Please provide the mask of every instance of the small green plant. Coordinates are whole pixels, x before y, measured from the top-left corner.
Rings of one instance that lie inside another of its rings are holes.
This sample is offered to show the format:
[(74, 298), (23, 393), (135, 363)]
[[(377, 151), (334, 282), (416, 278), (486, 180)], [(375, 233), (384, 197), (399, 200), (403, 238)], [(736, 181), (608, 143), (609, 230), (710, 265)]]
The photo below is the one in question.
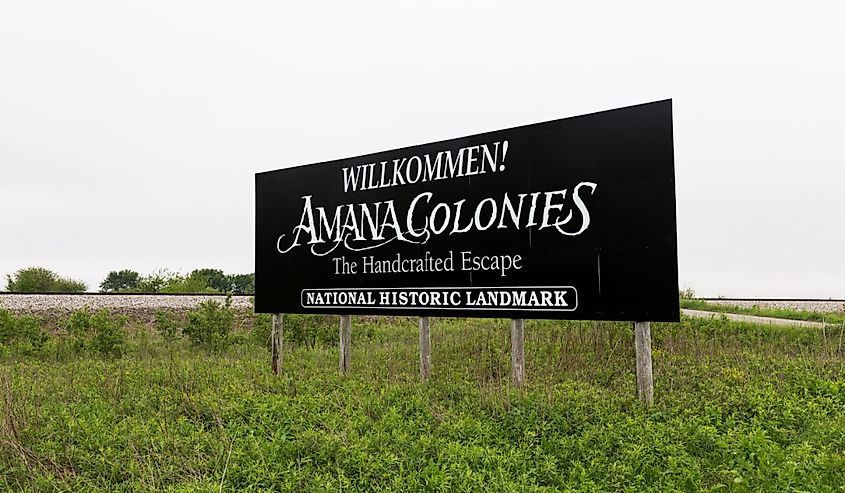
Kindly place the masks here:
[[(283, 333), (286, 344), (305, 347), (312, 349), (318, 346), (332, 346), (338, 344), (338, 325), (339, 321), (337, 316), (313, 314), (285, 314)], [(270, 348), (270, 340), (272, 328), (272, 315), (264, 313), (252, 313), (252, 327), (251, 338), (254, 343), (261, 347)], [(254, 298), (250, 298), (250, 302), (254, 309)]]
[(15, 318), (8, 310), (0, 309), (0, 343), (8, 343), (15, 334)]
[(338, 325), (339, 321), (337, 316), (310, 314), (291, 314), (285, 316), (284, 327), (284, 339), (295, 345), (301, 345), (312, 349), (318, 346), (332, 346), (338, 344)]
[(104, 309), (93, 314), (87, 307), (72, 312), (66, 323), (67, 336), (70, 341), (71, 348), (79, 352), (87, 350), (91, 350), (108, 357), (120, 357), (125, 352), (126, 342), (126, 334), (125, 327), (128, 319), (122, 315), (112, 315)]
[(254, 297), (250, 297), (249, 301), (251, 308), (252, 325), (251, 332), (251, 339), (253, 343), (260, 347), (270, 349), (271, 345), (272, 317), (270, 314), (262, 313), (257, 313), (254, 311), (255, 305)]
[(22, 354), (27, 355), (32, 355), (41, 354), (49, 338), (49, 334), (43, 330), (39, 322), (36, 318), (29, 316), (17, 317), (16, 325), (17, 337), (17, 351)]
[(50, 337), (48, 333), (44, 331), (38, 319), (30, 316), (22, 316), (18, 317), (6, 310), (0, 309), (0, 343), (4, 348), (3, 353), (11, 353), (27, 356), (41, 354)]
[(127, 318), (123, 315), (111, 316), (109, 312), (103, 309), (94, 314), (90, 320), (93, 331), (91, 339), (91, 348), (104, 356), (115, 358), (123, 355), (126, 345), (126, 332), (125, 327), (127, 323)]
[(221, 304), (212, 300), (199, 304), (198, 308), (187, 313), (187, 323), (183, 332), (194, 344), (216, 350), (222, 349), (230, 343), (229, 337), (234, 325), (235, 314), (231, 306), (231, 297), (227, 296), (225, 302)]
[(180, 317), (172, 311), (158, 310), (155, 313), (155, 320), (154, 324), (156, 329), (168, 344), (172, 343), (179, 338), (181, 334), (180, 325)]
[(66, 329), (71, 348), (76, 351), (83, 351), (86, 347), (86, 343), (90, 336), (91, 322), (92, 314), (88, 308), (84, 307), (73, 311), (66, 322)]

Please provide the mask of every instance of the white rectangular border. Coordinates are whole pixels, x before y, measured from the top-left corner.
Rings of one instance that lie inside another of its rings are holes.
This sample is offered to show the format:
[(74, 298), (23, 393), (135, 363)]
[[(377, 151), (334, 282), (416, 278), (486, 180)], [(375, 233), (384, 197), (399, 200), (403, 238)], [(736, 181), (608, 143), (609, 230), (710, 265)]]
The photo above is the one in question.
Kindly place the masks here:
[[(374, 287), (368, 288), (310, 288), (302, 289), (300, 295), (300, 307), (310, 309), (345, 309), (380, 310), (440, 310), (463, 311), (519, 311), (542, 312), (569, 312), (577, 310), (579, 299), (577, 289), (573, 286), (499, 286), (477, 287), (438, 287), (378, 288)], [(386, 307), (351, 305), (324, 305), (316, 306), (303, 304), (305, 291), (401, 291), (456, 290), (485, 290), (508, 289), (572, 289), (575, 294), (575, 306), (571, 308), (540, 308), (490, 307), (422, 307), (415, 306), (399, 307)]]

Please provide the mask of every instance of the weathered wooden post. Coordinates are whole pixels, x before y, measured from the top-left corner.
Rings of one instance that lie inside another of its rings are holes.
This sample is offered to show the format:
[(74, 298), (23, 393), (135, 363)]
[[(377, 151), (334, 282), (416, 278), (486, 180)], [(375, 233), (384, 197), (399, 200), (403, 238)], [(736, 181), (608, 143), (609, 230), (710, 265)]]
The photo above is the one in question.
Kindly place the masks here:
[(279, 375), (282, 371), (283, 357), (282, 353), (283, 347), (283, 314), (273, 314), (272, 318), (271, 341), (271, 366), (274, 374)]
[(525, 384), (524, 355), (524, 319), (511, 319), (511, 349), (512, 371), (512, 384), (517, 387), (521, 387)]
[(654, 396), (651, 347), (650, 326), (650, 322), (634, 322), (635, 339), (636, 361), (637, 393), (640, 400), (647, 405), (652, 405)]
[(340, 315), (340, 326), (339, 330), (340, 334), (339, 361), (339, 372), (343, 375), (349, 374), (350, 364), (351, 334), (351, 315)]
[(420, 357), (420, 376), (422, 381), (427, 381), (431, 373), (431, 356), (430, 333), (430, 326), (429, 317), (419, 317), (419, 335)]

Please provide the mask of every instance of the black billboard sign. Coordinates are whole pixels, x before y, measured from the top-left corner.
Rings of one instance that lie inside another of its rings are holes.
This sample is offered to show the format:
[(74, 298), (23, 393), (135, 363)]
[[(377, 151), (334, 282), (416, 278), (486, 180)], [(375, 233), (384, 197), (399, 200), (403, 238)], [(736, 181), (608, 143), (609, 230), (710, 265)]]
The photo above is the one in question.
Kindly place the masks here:
[(678, 321), (677, 247), (671, 99), (652, 103), (317, 164), (256, 174), (256, 311), (268, 313), (331, 313), (662, 321)]

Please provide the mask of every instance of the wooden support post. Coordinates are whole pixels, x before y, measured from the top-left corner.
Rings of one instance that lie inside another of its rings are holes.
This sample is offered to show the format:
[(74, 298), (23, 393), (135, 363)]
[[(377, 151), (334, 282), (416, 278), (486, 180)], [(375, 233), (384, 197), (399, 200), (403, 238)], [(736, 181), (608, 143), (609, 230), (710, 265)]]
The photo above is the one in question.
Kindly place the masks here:
[(512, 319), (511, 324), (511, 349), (512, 371), (512, 382), (514, 386), (521, 387), (525, 384), (524, 353), (524, 319)]
[(652, 405), (654, 396), (652, 365), (650, 326), (650, 322), (634, 322), (636, 357), (636, 365), (637, 393), (640, 400), (647, 405)]
[(283, 314), (273, 314), (272, 319), (271, 342), (271, 367), (274, 374), (279, 375), (282, 371), (283, 357), (282, 353), (283, 347)]
[(430, 328), (429, 317), (419, 317), (419, 335), (420, 357), (420, 376), (422, 381), (427, 381), (431, 373), (431, 356), (430, 333)]
[(339, 361), (339, 372), (343, 375), (349, 374), (350, 364), (351, 334), (351, 315), (340, 315), (340, 326), (339, 330), (340, 334)]

